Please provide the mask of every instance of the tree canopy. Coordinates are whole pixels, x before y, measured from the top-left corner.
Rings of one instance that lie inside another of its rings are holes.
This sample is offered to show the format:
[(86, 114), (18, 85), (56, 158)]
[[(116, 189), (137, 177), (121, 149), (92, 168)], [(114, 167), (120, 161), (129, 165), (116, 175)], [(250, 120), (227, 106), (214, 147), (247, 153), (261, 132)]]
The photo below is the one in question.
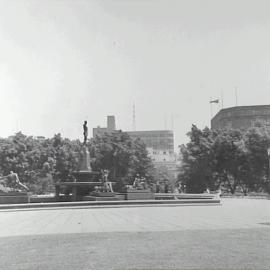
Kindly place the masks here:
[(207, 188), (216, 189), (221, 186), (234, 194), (239, 187), (245, 194), (249, 191), (260, 191), (269, 189), (269, 160), (267, 152), (270, 145), (270, 136), (269, 129), (261, 125), (245, 130), (211, 130), (207, 128), (200, 130), (194, 124), (188, 134), (190, 139), (189, 143), (180, 147), (183, 158), (183, 162), (182, 171), (179, 175), (179, 180), (185, 184), (189, 192), (202, 192)]
[(105, 169), (109, 170), (109, 179), (117, 182), (120, 186), (124, 184), (131, 184), (137, 174), (141, 176), (146, 178), (149, 183), (154, 180), (152, 175), (153, 167), (151, 159), (148, 155), (148, 152), (144, 143), (139, 139), (132, 139), (127, 133), (119, 131), (115, 131), (115, 132), (101, 136), (97, 136), (91, 140), (90, 145), (91, 155), (93, 158), (92, 167), (94, 170), (98, 170)]
[[(7, 175), (11, 171), (16, 172), (19, 176), (21, 181), (29, 186), (31, 190), (37, 193), (41, 193), (47, 191), (53, 191), (53, 184), (58, 181), (71, 181), (72, 177), (71, 172), (77, 170), (79, 161), (82, 144), (79, 140), (71, 140), (63, 138), (60, 134), (56, 134), (53, 138), (37, 138), (30, 136), (26, 136), (20, 132), (5, 139), (0, 139), (0, 175)], [(119, 186), (132, 182), (135, 176), (139, 174), (150, 182), (153, 180), (152, 174), (153, 166), (152, 162), (148, 155), (145, 144), (139, 139), (135, 140), (131, 139), (127, 133), (119, 131), (91, 139), (88, 145), (91, 155), (93, 170), (99, 171), (103, 169), (109, 170), (109, 180), (116, 181)]]

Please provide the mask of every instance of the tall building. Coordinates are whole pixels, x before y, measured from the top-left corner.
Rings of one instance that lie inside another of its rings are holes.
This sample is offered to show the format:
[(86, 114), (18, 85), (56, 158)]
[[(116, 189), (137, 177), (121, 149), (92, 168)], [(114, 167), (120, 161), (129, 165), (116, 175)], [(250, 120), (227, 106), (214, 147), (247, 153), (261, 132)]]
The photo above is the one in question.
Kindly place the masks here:
[(218, 112), (211, 120), (211, 129), (244, 129), (249, 128), (253, 126), (258, 122), (270, 126), (270, 105), (257, 105), (255, 106), (240, 106), (223, 109)]
[(116, 116), (107, 116), (107, 130), (108, 132), (112, 132), (116, 130), (115, 117)]
[(173, 131), (167, 130), (154, 130), (150, 131), (130, 131), (126, 132), (130, 135), (130, 137), (135, 139), (139, 138), (145, 143), (146, 147), (153, 150), (153, 154), (161, 155), (159, 154), (168, 155), (172, 155), (174, 152), (174, 136)]
[[(153, 130), (149, 131), (128, 131), (129, 136), (134, 139), (138, 138), (142, 140), (145, 144), (149, 154), (153, 162), (156, 167), (166, 167), (174, 180), (177, 176), (178, 171), (177, 168), (177, 156), (174, 152), (174, 135), (173, 131), (169, 130)], [(107, 133), (110, 133), (116, 130), (115, 117), (113, 116), (107, 116), (107, 127), (101, 127), (93, 128), (93, 137)]]
[(115, 117), (116, 116), (107, 116), (107, 127), (99, 127), (99, 126), (95, 128), (93, 128), (93, 137), (97, 136), (97, 135), (101, 136), (105, 134), (106, 133), (110, 133), (116, 130)]
[(178, 171), (177, 166), (177, 156), (174, 152), (174, 136), (173, 131), (169, 130), (153, 130), (151, 131), (131, 131), (127, 132), (130, 136), (130, 137), (134, 139), (139, 138), (145, 143), (146, 147), (155, 167), (158, 168), (162, 167), (166, 167), (167, 170), (172, 180), (177, 178)]

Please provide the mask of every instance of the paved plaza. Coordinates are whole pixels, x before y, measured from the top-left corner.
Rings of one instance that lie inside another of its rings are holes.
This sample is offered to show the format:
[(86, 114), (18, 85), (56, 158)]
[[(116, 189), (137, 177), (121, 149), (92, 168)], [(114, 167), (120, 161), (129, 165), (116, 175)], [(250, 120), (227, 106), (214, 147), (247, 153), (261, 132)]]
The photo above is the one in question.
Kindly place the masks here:
[(16, 211), (0, 211), (0, 269), (270, 269), (270, 200), (248, 199), (223, 199), (221, 206), (184, 206), (166, 207), (162, 206), (148, 207), (108, 208), (94, 209), (82, 208), (44, 209), (40, 210), (32, 209)]

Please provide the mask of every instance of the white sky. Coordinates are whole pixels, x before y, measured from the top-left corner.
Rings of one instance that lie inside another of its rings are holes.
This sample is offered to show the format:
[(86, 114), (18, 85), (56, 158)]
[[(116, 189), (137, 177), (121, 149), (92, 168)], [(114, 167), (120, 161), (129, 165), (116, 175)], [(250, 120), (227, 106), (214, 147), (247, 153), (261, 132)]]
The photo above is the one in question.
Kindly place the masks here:
[[(132, 130), (132, 103), (136, 102), (136, 125), (138, 130), (164, 129), (167, 121), (167, 128), (172, 129), (171, 115), (174, 117), (175, 146), (187, 141), (185, 134), (189, 131), (192, 123), (202, 127), (209, 125), (210, 117), (209, 97), (219, 98), (223, 90), (224, 107), (235, 106), (235, 87), (238, 87), (238, 105), (270, 104), (270, 1), (226, 0), (204, 0), (124, 1), (48, 1), (0, 0), (0, 136), (5, 137), (19, 130), (28, 135), (41, 135), (50, 137), (59, 132), (65, 137), (74, 138), (81, 138), (83, 121), (88, 120), (89, 129), (98, 125), (102, 126), (106, 125), (106, 116), (111, 114), (116, 116), (117, 129)], [(216, 113), (220, 105), (213, 104)]]

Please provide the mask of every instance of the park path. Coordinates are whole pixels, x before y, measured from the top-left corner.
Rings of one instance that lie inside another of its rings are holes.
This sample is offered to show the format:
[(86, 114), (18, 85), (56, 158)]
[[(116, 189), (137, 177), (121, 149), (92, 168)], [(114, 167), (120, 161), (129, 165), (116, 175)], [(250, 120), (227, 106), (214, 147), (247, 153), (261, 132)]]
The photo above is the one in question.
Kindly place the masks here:
[(62, 209), (31, 210), (21, 211), (0, 211), (0, 237), (16, 236), (35, 235), (65, 234), (74, 233), (109, 232), (145, 232), (195, 230), (241, 229), (264, 228), (270, 228), (267, 224), (268, 222), (270, 226), (270, 200), (248, 199), (223, 199), (221, 206), (201, 206), (149, 207), (113, 208), (91, 209), (72, 209), (68, 208)]

